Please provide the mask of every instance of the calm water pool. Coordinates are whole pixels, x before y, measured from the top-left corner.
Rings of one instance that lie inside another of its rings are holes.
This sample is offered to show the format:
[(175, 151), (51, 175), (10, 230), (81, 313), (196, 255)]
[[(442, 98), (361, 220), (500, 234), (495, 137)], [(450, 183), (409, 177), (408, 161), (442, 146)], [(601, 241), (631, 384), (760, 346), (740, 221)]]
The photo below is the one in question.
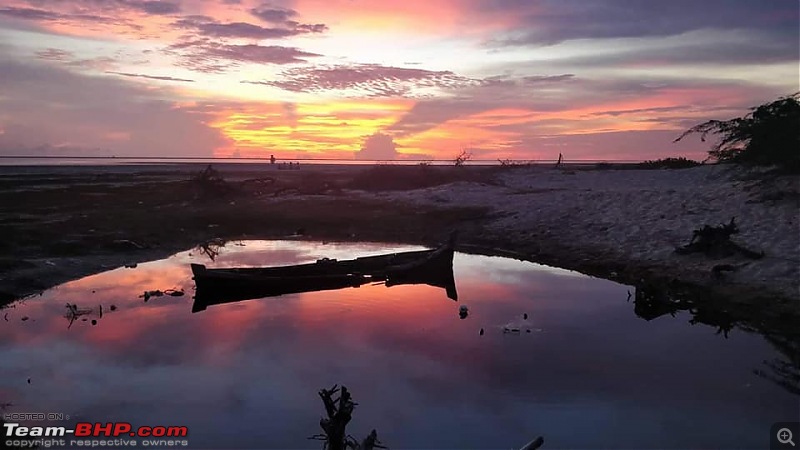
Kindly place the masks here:
[[(421, 285), (388, 287), (376, 285), (215, 305), (192, 314), (192, 281), (188, 263), (197, 261), (210, 267), (278, 265), (418, 248), (380, 244), (343, 244), (288, 241), (251, 241), (228, 244), (213, 261), (197, 249), (131, 268), (123, 268), (67, 283), (5, 311), (0, 327), (0, 403), (10, 403), (5, 412), (63, 412), (73, 421), (124, 421), (139, 425), (187, 425), (192, 448), (322, 448), (308, 437), (318, 433), (323, 408), (316, 391), (336, 383), (348, 386), (358, 404), (348, 432), (360, 438), (375, 427), (389, 448), (496, 449), (518, 448), (537, 435), (545, 436), (545, 448), (767, 448), (770, 425), (778, 420), (798, 420), (798, 397), (753, 372), (780, 355), (762, 336), (733, 329), (727, 338), (708, 325), (690, 325), (687, 311), (648, 321), (636, 316), (627, 286), (563, 270), (503, 258), (457, 254), (453, 263), (460, 301), (449, 300), (442, 289)], [(140, 298), (144, 290), (184, 289), (187, 296)], [(65, 315), (67, 302), (93, 311), (70, 324)], [(459, 305), (469, 306), (469, 317), (459, 318)], [(520, 333), (506, 333), (505, 328), (518, 328)]]

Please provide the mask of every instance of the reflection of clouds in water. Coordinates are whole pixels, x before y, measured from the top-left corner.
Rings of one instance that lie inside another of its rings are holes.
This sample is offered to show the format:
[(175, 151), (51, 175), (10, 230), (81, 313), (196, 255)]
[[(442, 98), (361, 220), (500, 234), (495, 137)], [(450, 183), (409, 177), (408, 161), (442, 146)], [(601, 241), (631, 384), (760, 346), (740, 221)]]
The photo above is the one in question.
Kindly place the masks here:
[[(458, 255), (454, 264), (462, 301), (450, 302), (441, 290), (424, 286), (373, 286), (220, 305), (191, 315), (191, 298), (156, 298), (145, 304), (137, 297), (143, 290), (181, 285), (191, 291), (187, 252), (164, 263), (150, 263), (69, 283), (21, 306), (14, 316), (29, 315), (37, 321), (13, 321), (0, 328), (0, 369), (9, 385), (0, 388), (22, 410), (60, 410), (97, 421), (182, 422), (189, 426), (194, 438), (210, 445), (226, 443), (222, 425), (230, 425), (229, 434), (254, 445), (307, 446), (306, 436), (316, 433), (322, 408), (315, 391), (335, 383), (346, 383), (359, 403), (351, 429), (358, 435), (376, 426), (384, 442), (400, 447), (514, 447), (541, 433), (555, 446), (632, 445), (684, 446), (694, 438), (674, 431), (703, 423), (696, 436), (724, 436), (735, 444), (753, 441), (753, 430), (770, 424), (777, 412), (792, 412), (796, 406), (773, 386), (752, 376), (749, 371), (771, 352), (763, 341), (735, 332), (728, 341), (713, 335), (713, 330), (687, 325), (688, 316), (648, 322), (635, 318), (632, 305), (624, 301), (627, 288), (607, 281), (537, 270), (533, 264), (504, 261), (498, 270), (495, 259)], [(290, 242), (277, 245), (252, 244), (221, 255), (218, 265), (257, 261), (249, 252), (256, 250), (262, 264), (305, 262), (323, 256), (344, 259), (370, 251), (382, 253), (378, 247), (347, 251), (347, 247)], [(105, 315), (95, 328), (80, 322), (67, 331), (63, 304), (71, 300), (82, 306), (87, 289), (96, 289), (91, 303), (116, 304), (119, 310)], [(504, 336), (500, 327), (513, 319), (540, 331)], [(469, 305), (470, 317), (460, 321), (456, 313), (460, 304)]]
[[(249, 241), (243, 242), (244, 246), (231, 242), (220, 248), (220, 252), (213, 263), (207, 259), (203, 261), (191, 260), (213, 267), (259, 266), (285, 265), (312, 262), (324, 257), (342, 260), (351, 259), (355, 256), (368, 256), (400, 251), (417, 250), (424, 247), (404, 245), (398, 245), (375, 243), (313, 242), (288, 240), (289, 241)], [(185, 264), (189, 263), (188, 254), (192, 253), (196, 257), (200, 256), (198, 252), (188, 252), (179, 254)]]

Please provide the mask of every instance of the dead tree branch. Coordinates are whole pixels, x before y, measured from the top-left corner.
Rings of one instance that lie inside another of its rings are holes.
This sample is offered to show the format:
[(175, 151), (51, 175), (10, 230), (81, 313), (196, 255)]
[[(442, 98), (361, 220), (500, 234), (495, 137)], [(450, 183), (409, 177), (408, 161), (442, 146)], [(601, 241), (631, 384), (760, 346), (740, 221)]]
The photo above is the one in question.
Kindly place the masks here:
[[(377, 432), (373, 429), (369, 435), (359, 443), (351, 436), (347, 435), (346, 428), (352, 417), (353, 411), (356, 405), (346, 387), (335, 385), (330, 389), (321, 389), (318, 393), (323, 402), (327, 417), (320, 418), (320, 425), (324, 433), (309, 438), (324, 441), (324, 449), (335, 450), (370, 450), (387, 447), (382, 446), (377, 437)], [(335, 398), (338, 393), (339, 397)]]

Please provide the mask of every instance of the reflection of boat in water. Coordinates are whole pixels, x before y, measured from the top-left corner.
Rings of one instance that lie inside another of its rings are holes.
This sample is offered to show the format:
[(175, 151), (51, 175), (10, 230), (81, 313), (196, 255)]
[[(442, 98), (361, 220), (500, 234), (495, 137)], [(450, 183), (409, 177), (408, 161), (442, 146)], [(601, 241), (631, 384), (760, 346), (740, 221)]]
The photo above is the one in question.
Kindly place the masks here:
[(452, 266), (454, 247), (454, 236), (449, 242), (435, 249), (387, 254), (340, 261), (327, 259), (321, 259), (314, 263), (275, 267), (233, 268), (211, 269), (199, 264), (191, 264), (196, 286), (196, 293), (192, 311), (196, 312), (204, 310), (211, 305), (296, 293), (311, 292), (356, 287), (369, 283), (382, 282), (388, 287), (407, 284), (424, 284), (445, 289), (448, 297), (457, 301), (457, 295)]

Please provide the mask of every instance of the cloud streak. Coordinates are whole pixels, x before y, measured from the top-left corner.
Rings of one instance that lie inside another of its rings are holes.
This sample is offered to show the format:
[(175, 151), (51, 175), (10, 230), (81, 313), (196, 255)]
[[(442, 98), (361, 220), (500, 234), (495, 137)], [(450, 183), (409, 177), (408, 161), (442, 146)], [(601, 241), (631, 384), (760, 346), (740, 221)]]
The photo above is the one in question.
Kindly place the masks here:
[(72, 52), (60, 49), (52, 48), (48, 48), (35, 53), (36, 57), (41, 60), (64, 64), (69, 67), (84, 70), (97, 70), (108, 71), (116, 68), (119, 63), (118, 59), (106, 56), (80, 59)]
[(141, 78), (163, 81), (191, 82), (195, 82), (195, 80), (178, 78), (167, 76), (158, 76), (142, 74), (110, 71), (108, 71), (105, 73), (118, 75), (126, 77)]
[(285, 22), (275, 26), (265, 27), (247, 22), (220, 22), (206, 16), (186, 16), (174, 22), (175, 27), (192, 31), (198, 35), (211, 38), (221, 38), (266, 39), (282, 39), (305, 34), (313, 34), (322, 33), (328, 30), (327, 26), (323, 24), (304, 24), (292, 21)]
[(797, 15), (798, 7), (796, 2), (778, 2), (767, 8), (761, 3), (744, 0), (710, 0), (699, 3), (689, 0), (661, 1), (655, 2), (647, 0), (599, 0), (588, 3), (578, 0), (543, 0), (535, 3), (524, 0), (500, 0), (482, 3), (481, 11), (485, 14), (509, 17), (513, 24), (492, 42), (497, 45), (551, 45), (570, 40), (583, 39), (600, 39), (671, 36), (702, 29), (729, 29), (758, 30), (788, 37), (797, 34)]
[(267, 46), (255, 44), (222, 44), (209, 39), (196, 40), (183, 42), (169, 46), (164, 52), (178, 57), (181, 66), (195, 71), (209, 73), (220, 73), (244, 63), (285, 65), (290, 64), (306, 63), (308, 59), (318, 57), (323, 55), (304, 51), (297, 48), (273, 45)]
[(298, 11), (291, 9), (275, 8), (265, 5), (259, 7), (250, 9), (249, 12), (254, 16), (267, 23), (280, 24), (284, 24), (291, 21), (291, 19), (298, 16)]
[(10, 18), (34, 21), (60, 21), (83, 22), (117, 23), (124, 22), (109, 17), (93, 14), (86, 14), (82, 13), (76, 14), (66, 14), (53, 11), (34, 8), (8, 7), (0, 8), (0, 16), (5, 16)]
[(460, 76), (450, 71), (435, 71), (368, 64), (358, 64), (354, 65), (320, 66), (312, 68), (304, 67), (283, 71), (279, 80), (243, 81), (243, 83), (267, 85), (291, 92), (339, 92), (347, 95), (377, 97), (395, 97), (404, 96), (409, 97), (428, 89), (451, 89), (479, 83), (479, 81)]

